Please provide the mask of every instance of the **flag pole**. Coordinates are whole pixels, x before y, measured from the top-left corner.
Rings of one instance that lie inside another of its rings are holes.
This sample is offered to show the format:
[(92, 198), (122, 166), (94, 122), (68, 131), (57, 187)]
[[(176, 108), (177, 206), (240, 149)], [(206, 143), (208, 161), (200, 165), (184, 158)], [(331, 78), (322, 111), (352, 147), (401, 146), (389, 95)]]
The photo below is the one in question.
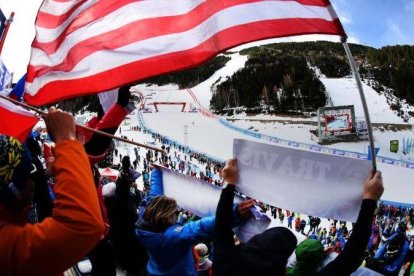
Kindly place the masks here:
[(372, 167), (373, 171), (376, 172), (377, 168), (373, 134), (372, 127), (365, 96), (359, 74), (357, 69), (356, 64), (348, 44), (347, 43), (347, 38), (343, 36), (342, 38), (341, 36), (341, 43), (342, 43), (349, 61), (353, 75), (357, 84), (358, 89), (360, 96), (365, 117), (366, 120), (368, 133), (370, 148)]
[[(78, 127), (97, 134), (100, 135), (114, 139), (127, 143), (141, 147), (142, 147), (154, 150), (160, 152), (164, 152), (164, 150), (154, 147), (140, 143), (136, 142), (120, 137), (111, 134), (98, 130), (79, 124), (76, 123), (77, 128)], [(33, 111), (41, 115), (48, 115), (48, 113), (37, 108), (33, 107), (29, 105), (1, 95), (0, 94), (0, 98), (11, 102), (15, 104)]]
[(16, 13), (12, 12), (9, 19), (6, 20), (6, 25), (4, 30), (3, 35), (1, 38), (0, 45), (0, 56), (4, 45), (7, 34), (9, 30), (10, 26), (13, 21), (14, 15)]

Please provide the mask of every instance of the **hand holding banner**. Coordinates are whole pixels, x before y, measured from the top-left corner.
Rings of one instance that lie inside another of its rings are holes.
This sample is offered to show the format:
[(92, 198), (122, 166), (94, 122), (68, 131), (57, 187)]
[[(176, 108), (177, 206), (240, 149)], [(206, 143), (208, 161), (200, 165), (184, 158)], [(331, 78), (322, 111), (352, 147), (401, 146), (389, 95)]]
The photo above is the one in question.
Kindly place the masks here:
[[(163, 187), (164, 195), (175, 199), (180, 207), (191, 212), (199, 217), (203, 217), (215, 215), (217, 206), (221, 192), (221, 188), (208, 183), (202, 180), (161, 167), (155, 166), (162, 171), (163, 181)], [(242, 200), (236, 196), (235, 203), (238, 203)]]
[(239, 139), (235, 139), (233, 145), (233, 156), (237, 158), (240, 175), (238, 190), (248, 196), (277, 207), (316, 216), (355, 222), (357, 217), (362, 198), (363, 185), (370, 169), (370, 162), (366, 160), (361, 160), (338, 156), (300, 150), (271, 145)]
[[(170, 170), (162, 167), (156, 167), (162, 171), (163, 179), (163, 187), (164, 195), (175, 199), (180, 207), (191, 212), (196, 215), (201, 217), (212, 216), (216, 214), (216, 210), (222, 189), (218, 187), (196, 178), (176, 172)], [(270, 219), (265, 214), (255, 211), (249, 219), (242, 221), (240, 225), (233, 230), (243, 242), (247, 242), (253, 236), (266, 230), (270, 223)], [(234, 203), (239, 204), (242, 200), (239, 196), (235, 196)]]

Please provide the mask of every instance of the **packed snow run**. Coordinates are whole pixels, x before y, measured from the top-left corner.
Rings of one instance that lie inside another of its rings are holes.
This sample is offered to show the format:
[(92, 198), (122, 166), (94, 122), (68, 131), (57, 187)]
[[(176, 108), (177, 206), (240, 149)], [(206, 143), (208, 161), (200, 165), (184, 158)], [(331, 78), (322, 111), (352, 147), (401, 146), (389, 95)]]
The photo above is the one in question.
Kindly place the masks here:
[[(176, 85), (159, 86), (137, 85), (132, 90), (144, 96), (142, 110), (132, 113), (121, 128), (121, 135), (137, 141), (153, 142), (152, 136), (129, 130), (132, 126), (138, 126), (140, 116), (147, 127), (154, 132), (187, 146), (199, 152), (204, 153), (220, 161), (224, 161), (232, 157), (232, 140), (238, 138), (264, 142), (266, 141), (225, 126), (217, 115), (210, 114), (208, 108), (211, 97), (211, 86), (219, 81), (223, 81), (243, 66), (247, 58), (235, 52), (225, 67), (219, 70), (207, 80), (193, 88), (180, 90)], [(383, 172), (385, 191), (383, 199), (389, 201), (407, 203), (414, 203), (414, 190), (411, 186), (411, 180), (414, 176), (414, 170), (403, 167), (410, 165), (413, 155), (403, 155), (400, 151), (396, 153), (390, 151), (389, 140), (396, 140), (413, 139), (414, 134), (409, 124), (400, 129), (381, 127), (394, 124), (403, 125), (403, 120), (392, 111), (384, 98), (367, 85), (363, 84), (364, 90), (367, 98), (372, 121), (380, 126), (374, 126), (375, 146), (380, 148), (378, 156), (388, 158), (378, 163), (378, 169)], [(239, 128), (289, 141), (282, 145), (287, 147), (300, 143), (318, 146), (318, 139), (310, 131), (315, 129), (316, 118), (312, 117), (307, 119), (291, 117), (281, 117), (261, 114), (252, 117), (246, 114), (238, 114), (225, 118), (232, 121)], [(363, 113), (355, 81), (349, 78), (339, 79), (327, 79), (322, 77), (321, 81), (325, 84), (327, 92), (334, 105), (354, 105), (357, 118), (363, 119)], [(367, 155), (368, 141), (358, 142), (337, 143), (323, 147), (328, 149)], [(158, 105), (159, 112), (155, 112), (153, 102), (186, 102), (186, 107), (183, 113), (181, 105)], [(192, 112), (197, 108), (199, 112)]]

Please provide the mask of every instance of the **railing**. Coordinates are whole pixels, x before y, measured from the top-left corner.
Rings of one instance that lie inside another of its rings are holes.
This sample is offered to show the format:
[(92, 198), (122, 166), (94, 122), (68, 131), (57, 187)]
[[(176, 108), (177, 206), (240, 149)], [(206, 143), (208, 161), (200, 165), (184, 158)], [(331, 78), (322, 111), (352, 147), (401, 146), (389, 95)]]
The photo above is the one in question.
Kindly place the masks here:
[[(236, 125), (217, 115), (211, 113), (202, 106), (195, 95), (191, 90), (192, 89), (187, 89), (188, 92), (198, 106), (199, 111), (203, 116), (216, 119), (224, 126), (234, 131), (253, 137), (277, 144), (306, 150), (320, 152), (329, 154), (349, 157), (358, 159), (362, 159), (366, 160), (368, 156), (366, 153), (362, 153), (332, 148), (324, 147), (317, 145), (308, 144), (279, 138), (279, 137), (262, 134), (239, 127)], [(377, 162), (388, 164), (411, 169), (414, 169), (414, 163), (381, 156), (376, 156)]]

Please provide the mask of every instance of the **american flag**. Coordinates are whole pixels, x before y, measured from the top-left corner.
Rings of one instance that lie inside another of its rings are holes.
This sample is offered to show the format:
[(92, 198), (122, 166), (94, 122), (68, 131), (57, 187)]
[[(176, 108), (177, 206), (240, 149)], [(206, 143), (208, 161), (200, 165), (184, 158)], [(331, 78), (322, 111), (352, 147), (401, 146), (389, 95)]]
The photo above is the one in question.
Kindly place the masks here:
[(345, 36), (344, 30), (329, 0), (173, 0), (149, 0), (145, 1), (131, 0), (119, 0), (115, 1), (103, 0), (45, 0), (40, 8), (36, 21), (36, 36), (32, 45), (31, 57), (27, 75), (25, 100), (31, 104), (40, 105), (87, 94), (105, 91), (159, 74), (195, 67), (227, 49), (249, 42), (269, 38), (308, 34), (328, 34)]

